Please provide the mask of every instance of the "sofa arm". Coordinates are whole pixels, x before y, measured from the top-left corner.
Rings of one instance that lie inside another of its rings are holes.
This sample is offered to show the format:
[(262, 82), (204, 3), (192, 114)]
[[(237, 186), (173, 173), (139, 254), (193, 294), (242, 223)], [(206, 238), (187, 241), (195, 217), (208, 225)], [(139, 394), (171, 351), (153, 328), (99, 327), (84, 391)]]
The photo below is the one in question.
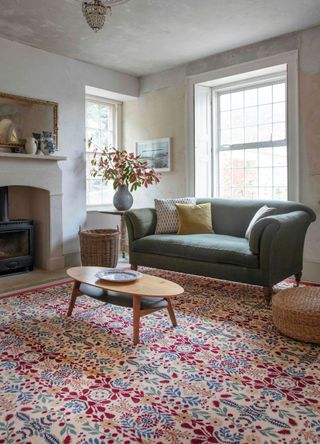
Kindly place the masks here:
[(143, 208), (145, 209), (140, 209), (128, 211), (125, 214), (129, 237), (129, 242), (149, 235), (154, 234), (157, 220), (156, 215), (155, 209), (151, 208)]
[(253, 253), (257, 254), (261, 253), (261, 242), (263, 235), (268, 233), (268, 236), (271, 238), (277, 234), (279, 243), (285, 244), (285, 241), (294, 242), (301, 235), (305, 236), (306, 228), (312, 221), (309, 214), (303, 211), (295, 211), (293, 212), (266, 217), (261, 219), (254, 225), (250, 235), (249, 244), (250, 249)]

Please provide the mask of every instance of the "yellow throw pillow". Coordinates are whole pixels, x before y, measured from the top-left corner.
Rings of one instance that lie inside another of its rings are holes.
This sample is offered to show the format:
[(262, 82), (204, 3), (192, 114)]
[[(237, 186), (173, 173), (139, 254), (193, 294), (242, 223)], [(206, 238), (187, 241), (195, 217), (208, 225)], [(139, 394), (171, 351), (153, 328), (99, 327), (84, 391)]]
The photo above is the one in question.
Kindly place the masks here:
[(209, 233), (213, 233), (212, 223), (211, 204), (209, 203), (195, 205), (191, 204), (176, 204), (177, 209), (179, 218), (179, 227), (178, 234), (192, 234)]

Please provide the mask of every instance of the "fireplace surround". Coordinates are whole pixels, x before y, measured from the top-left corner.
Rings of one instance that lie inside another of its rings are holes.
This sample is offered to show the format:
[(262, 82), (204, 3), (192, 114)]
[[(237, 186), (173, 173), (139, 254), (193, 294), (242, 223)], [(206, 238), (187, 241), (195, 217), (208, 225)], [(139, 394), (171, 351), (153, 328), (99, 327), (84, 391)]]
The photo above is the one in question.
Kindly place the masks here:
[[(38, 156), (9, 153), (0, 153), (0, 187), (7, 187), (8, 193), (2, 191), (1, 197), (7, 200), (7, 205), (0, 207), (1, 230), (0, 235), (0, 250), (4, 242), (1, 233), (6, 231), (10, 222), (14, 219), (16, 224), (15, 229), (20, 232), (19, 237), (12, 246), (17, 250), (22, 247), (22, 253), (25, 253), (27, 244), (30, 245), (29, 261), (24, 262), (26, 268), (32, 267), (30, 256), (33, 256), (33, 263), (36, 267), (50, 271), (58, 270), (64, 268), (62, 212), (62, 172), (57, 162), (66, 159), (61, 156)], [(7, 256), (8, 261), (16, 262), (12, 259)], [(23, 230), (28, 232), (22, 235)], [(7, 246), (5, 252), (9, 252)], [(12, 262), (11, 267), (16, 266)]]

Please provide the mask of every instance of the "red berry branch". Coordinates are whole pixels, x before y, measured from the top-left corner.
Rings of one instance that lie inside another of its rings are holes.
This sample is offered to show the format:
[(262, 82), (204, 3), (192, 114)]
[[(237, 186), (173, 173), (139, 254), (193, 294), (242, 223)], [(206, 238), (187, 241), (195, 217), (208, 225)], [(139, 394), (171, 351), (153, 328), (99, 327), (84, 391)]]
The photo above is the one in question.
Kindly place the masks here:
[[(128, 153), (127, 151), (114, 148), (105, 148), (101, 150), (95, 149), (91, 165), (92, 165), (91, 174), (94, 177), (100, 178), (107, 182), (112, 181), (113, 183), (113, 188), (116, 189), (120, 186), (126, 185), (130, 187), (130, 191), (134, 191), (138, 188), (144, 186), (146, 189), (150, 185), (159, 183), (160, 179), (159, 176), (154, 169), (149, 169), (146, 161), (141, 160), (140, 156), (133, 153)], [(89, 146), (92, 144), (89, 140)]]

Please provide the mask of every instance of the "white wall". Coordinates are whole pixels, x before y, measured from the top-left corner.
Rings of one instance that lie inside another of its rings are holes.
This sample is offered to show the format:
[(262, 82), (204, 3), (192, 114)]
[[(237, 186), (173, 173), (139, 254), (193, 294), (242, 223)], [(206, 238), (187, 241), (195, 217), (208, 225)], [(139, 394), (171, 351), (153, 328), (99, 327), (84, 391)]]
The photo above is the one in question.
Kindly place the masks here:
[(123, 110), (123, 135), (124, 147), (131, 152), (135, 152), (136, 146), (136, 142), (151, 139), (170, 137), (172, 154), (171, 159), (172, 168), (170, 172), (165, 172), (161, 174), (160, 183), (152, 186), (147, 189), (138, 189), (134, 194), (134, 205), (138, 207), (154, 206), (154, 198), (184, 196), (186, 187), (185, 166), (185, 92), (184, 83), (176, 85), (172, 85), (166, 88), (143, 93), (139, 100), (124, 103)]
[(60, 163), (63, 174), (63, 224), (64, 252), (68, 263), (79, 250), (77, 233), (79, 225), (84, 225), (86, 220), (85, 169), (85, 158), (84, 154), (85, 146), (85, 86), (87, 85), (124, 94), (135, 97), (139, 96), (139, 80), (135, 77), (81, 62), (16, 43), (0, 38), (0, 54), (1, 58), (0, 81), (0, 91), (13, 94), (59, 102), (59, 154), (67, 156), (68, 160)]

